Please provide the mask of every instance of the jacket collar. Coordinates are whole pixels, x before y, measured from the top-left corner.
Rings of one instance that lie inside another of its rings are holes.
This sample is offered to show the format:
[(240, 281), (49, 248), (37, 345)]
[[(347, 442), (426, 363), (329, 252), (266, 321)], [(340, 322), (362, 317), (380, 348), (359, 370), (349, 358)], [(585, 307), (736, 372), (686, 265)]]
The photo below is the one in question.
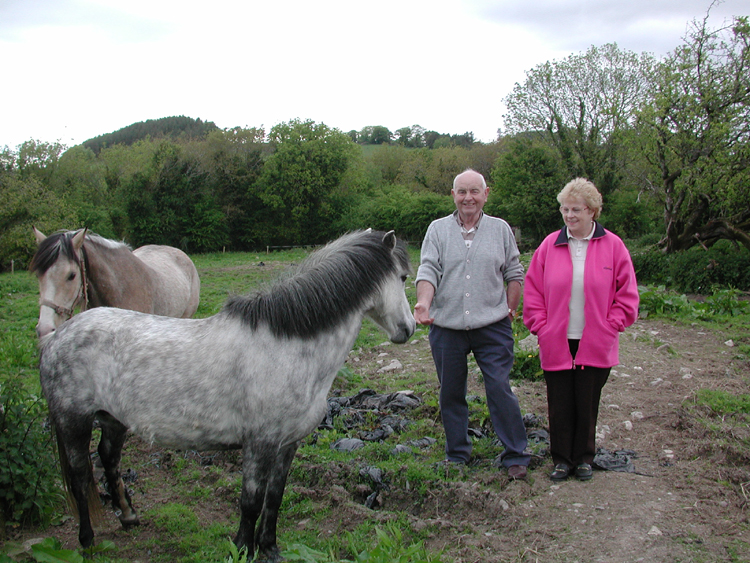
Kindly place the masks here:
[[(554, 244), (556, 245), (568, 244), (567, 227), (563, 227), (559, 232)], [(594, 232), (592, 236), (592, 240), (605, 236), (606, 232), (604, 228), (597, 222), (595, 222), (595, 228)]]

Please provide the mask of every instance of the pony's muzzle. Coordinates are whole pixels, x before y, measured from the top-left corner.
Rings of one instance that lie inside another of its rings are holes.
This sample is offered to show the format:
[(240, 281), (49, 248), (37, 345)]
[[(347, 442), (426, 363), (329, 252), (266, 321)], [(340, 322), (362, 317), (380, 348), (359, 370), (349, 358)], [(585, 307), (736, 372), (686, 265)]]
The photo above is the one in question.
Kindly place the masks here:
[(416, 324), (413, 320), (411, 323), (405, 323), (399, 324), (396, 331), (390, 338), (393, 343), (402, 344), (408, 341), (408, 340), (414, 333), (416, 328)]

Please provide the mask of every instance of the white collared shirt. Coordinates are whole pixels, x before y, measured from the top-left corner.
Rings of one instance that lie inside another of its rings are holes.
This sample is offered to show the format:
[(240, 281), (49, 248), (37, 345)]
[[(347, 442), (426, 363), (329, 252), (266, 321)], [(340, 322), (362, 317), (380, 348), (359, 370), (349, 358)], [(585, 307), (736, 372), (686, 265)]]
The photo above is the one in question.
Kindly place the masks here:
[(569, 305), (570, 319), (568, 327), (567, 336), (570, 339), (581, 339), (584, 326), (585, 326), (584, 307), (585, 303), (584, 292), (584, 274), (586, 254), (589, 242), (593, 236), (596, 224), (592, 222), (592, 228), (588, 235), (582, 239), (578, 239), (572, 236), (569, 231), (567, 232), (568, 238), (568, 243), (572, 261), (573, 269), (573, 275), (570, 301)]
[(467, 249), (470, 248), (476, 232), (478, 228), (484, 214), (483, 210), (480, 214), (479, 218), (474, 226), (470, 229), (466, 229), (462, 222), (460, 217), (457, 211), (453, 214), (455, 214), (456, 220), (461, 228), (461, 233), (465, 243)]

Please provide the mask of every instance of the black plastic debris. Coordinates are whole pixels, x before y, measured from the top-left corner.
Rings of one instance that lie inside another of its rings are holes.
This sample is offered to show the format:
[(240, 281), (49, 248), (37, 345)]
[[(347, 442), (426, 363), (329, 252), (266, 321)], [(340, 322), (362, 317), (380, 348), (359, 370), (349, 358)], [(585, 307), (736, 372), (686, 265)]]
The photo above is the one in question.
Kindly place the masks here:
[(367, 466), (360, 469), (359, 473), (361, 477), (365, 478), (368, 482), (373, 491), (366, 499), (364, 505), (368, 508), (373, 509), (379, 505), (378, 498), (379, 493), (383, 490), (388, 490), (388, 486), (383, 479), (384, 475), (381, 469), (374, 466)]
[(528, 413), (523, 415), (523, 420), (525, 428), (536, 428), (544, 426), (544, 421), (542, 417), (538, 415), (532, 413)]
[(390, 427), (394, 432), (399, 433), (404, 432), (409, 423), (407, 419), (394, 415), (387, 415), (380, 420), (380, 424), (384, 427)]
[(536, 428), (527, 432), (527, 437), (530, 442), (537, 443), (549, 443), (549, 433), (545, 430), (541, 428)]
[(636, 452), (629, 450), (618, 450), (611, 452), (603, 448), (598, 448), (592, 464), (595, 469), (622, 472), (635, 473), (635, 468), (631, 458), (637, 458)]
[(372, 431), (362, 431), (358, 433), (359, 438), (365, 441), (374, 442), (378, 441), (383, 441), (389, 437), (393, 432), (392, 428), (388, 426), (382, 426)]
[(338, 427), (342, 426), (347, 430), (359, 429), (367, 424), (363, 413), (374, 413), (381, 415), (375, 428), (360, 431), (357, 436), (364, 441), (383, 441), (395, 432), (403, 432), (409, 423), (407, 419), (394, 413), (412, 409), (420, 405), (422, 401), (410, 391), (403, 391), (387, 394), (378, 394), (370, 389), (362, 389), (356, 395), (349, 397), (332, 396), (328, 398), (326, 415), (317, 428), (323, 430), (334, 430), (334, 420), (339, 418)]
[(361, 448), (365, 445), (364, 441), (356, 438), (343, 438), (331, 445), (331, 449), (339, 451), (351, 452)]
[(395, 456), (405, 454), (412, 454), (413, 450), (408, 446), (403, 444), (399, 444), (390, 450), (391, 455)]
[(408, 444), (415, 447), (422, 449), (430, 447), (438, 441), (434, 438), (428, 437), (424, 437), (418, 439), (409, 441)]

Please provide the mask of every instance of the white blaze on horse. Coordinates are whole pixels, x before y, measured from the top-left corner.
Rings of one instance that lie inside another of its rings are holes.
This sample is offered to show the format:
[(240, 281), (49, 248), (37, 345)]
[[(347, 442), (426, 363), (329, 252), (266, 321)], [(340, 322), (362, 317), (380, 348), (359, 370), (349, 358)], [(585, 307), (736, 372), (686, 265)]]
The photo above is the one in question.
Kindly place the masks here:
[(169, 246), (147, 245), (132, 251), (127, 244), (103, 238), (85, 230), (58, 232), (48, 237), (34, 228), (38, 248), (30, 264), (30, 270), (38, 275), (40, 294), (40, 312), (36, 333), (41, 337), (53, 331), (62, 323), (72, 316), (76, 306), (83, 310), (95, 307), (108, 306), (173, 317), (190, 318), (198, 308), (200, 292), (200, 280), (193, 262), (184, 252)]
[(266, 290), (230, 299), (219, 313), (206, 319), (174, 319), (103, 307), (81, 313), (41, 340), (40, 377), (57, 437), (63, 474), (79, 516), (79, 540), (85, 548), (93, 543), (89, 504), (94, 508), (99, 502), (92, 474), (89, 444), (95, 418), (102, 429), (98, 450), (112, 497), (112, 505), (124, 527), (139, 523), (121, 478), (118, 465), (127, 429), (151, 443), (183, 450), (243, 449), (243, 481), (240, 502), (241, 517), (235, 543), (268, 561), (279, 561), (275, 529), (287, 476), (298, 445), (325, 417), (328, 391), (359, 334), (364, 316), (372, 318), (395, 343), (405, 343), (415, 331), (415, 321), (405, 294), (405, 281), (410, 271), (407, 249), (393, 234), (368, 231), (348, 234), (310, 255), (293, 275), (283, 278)]

